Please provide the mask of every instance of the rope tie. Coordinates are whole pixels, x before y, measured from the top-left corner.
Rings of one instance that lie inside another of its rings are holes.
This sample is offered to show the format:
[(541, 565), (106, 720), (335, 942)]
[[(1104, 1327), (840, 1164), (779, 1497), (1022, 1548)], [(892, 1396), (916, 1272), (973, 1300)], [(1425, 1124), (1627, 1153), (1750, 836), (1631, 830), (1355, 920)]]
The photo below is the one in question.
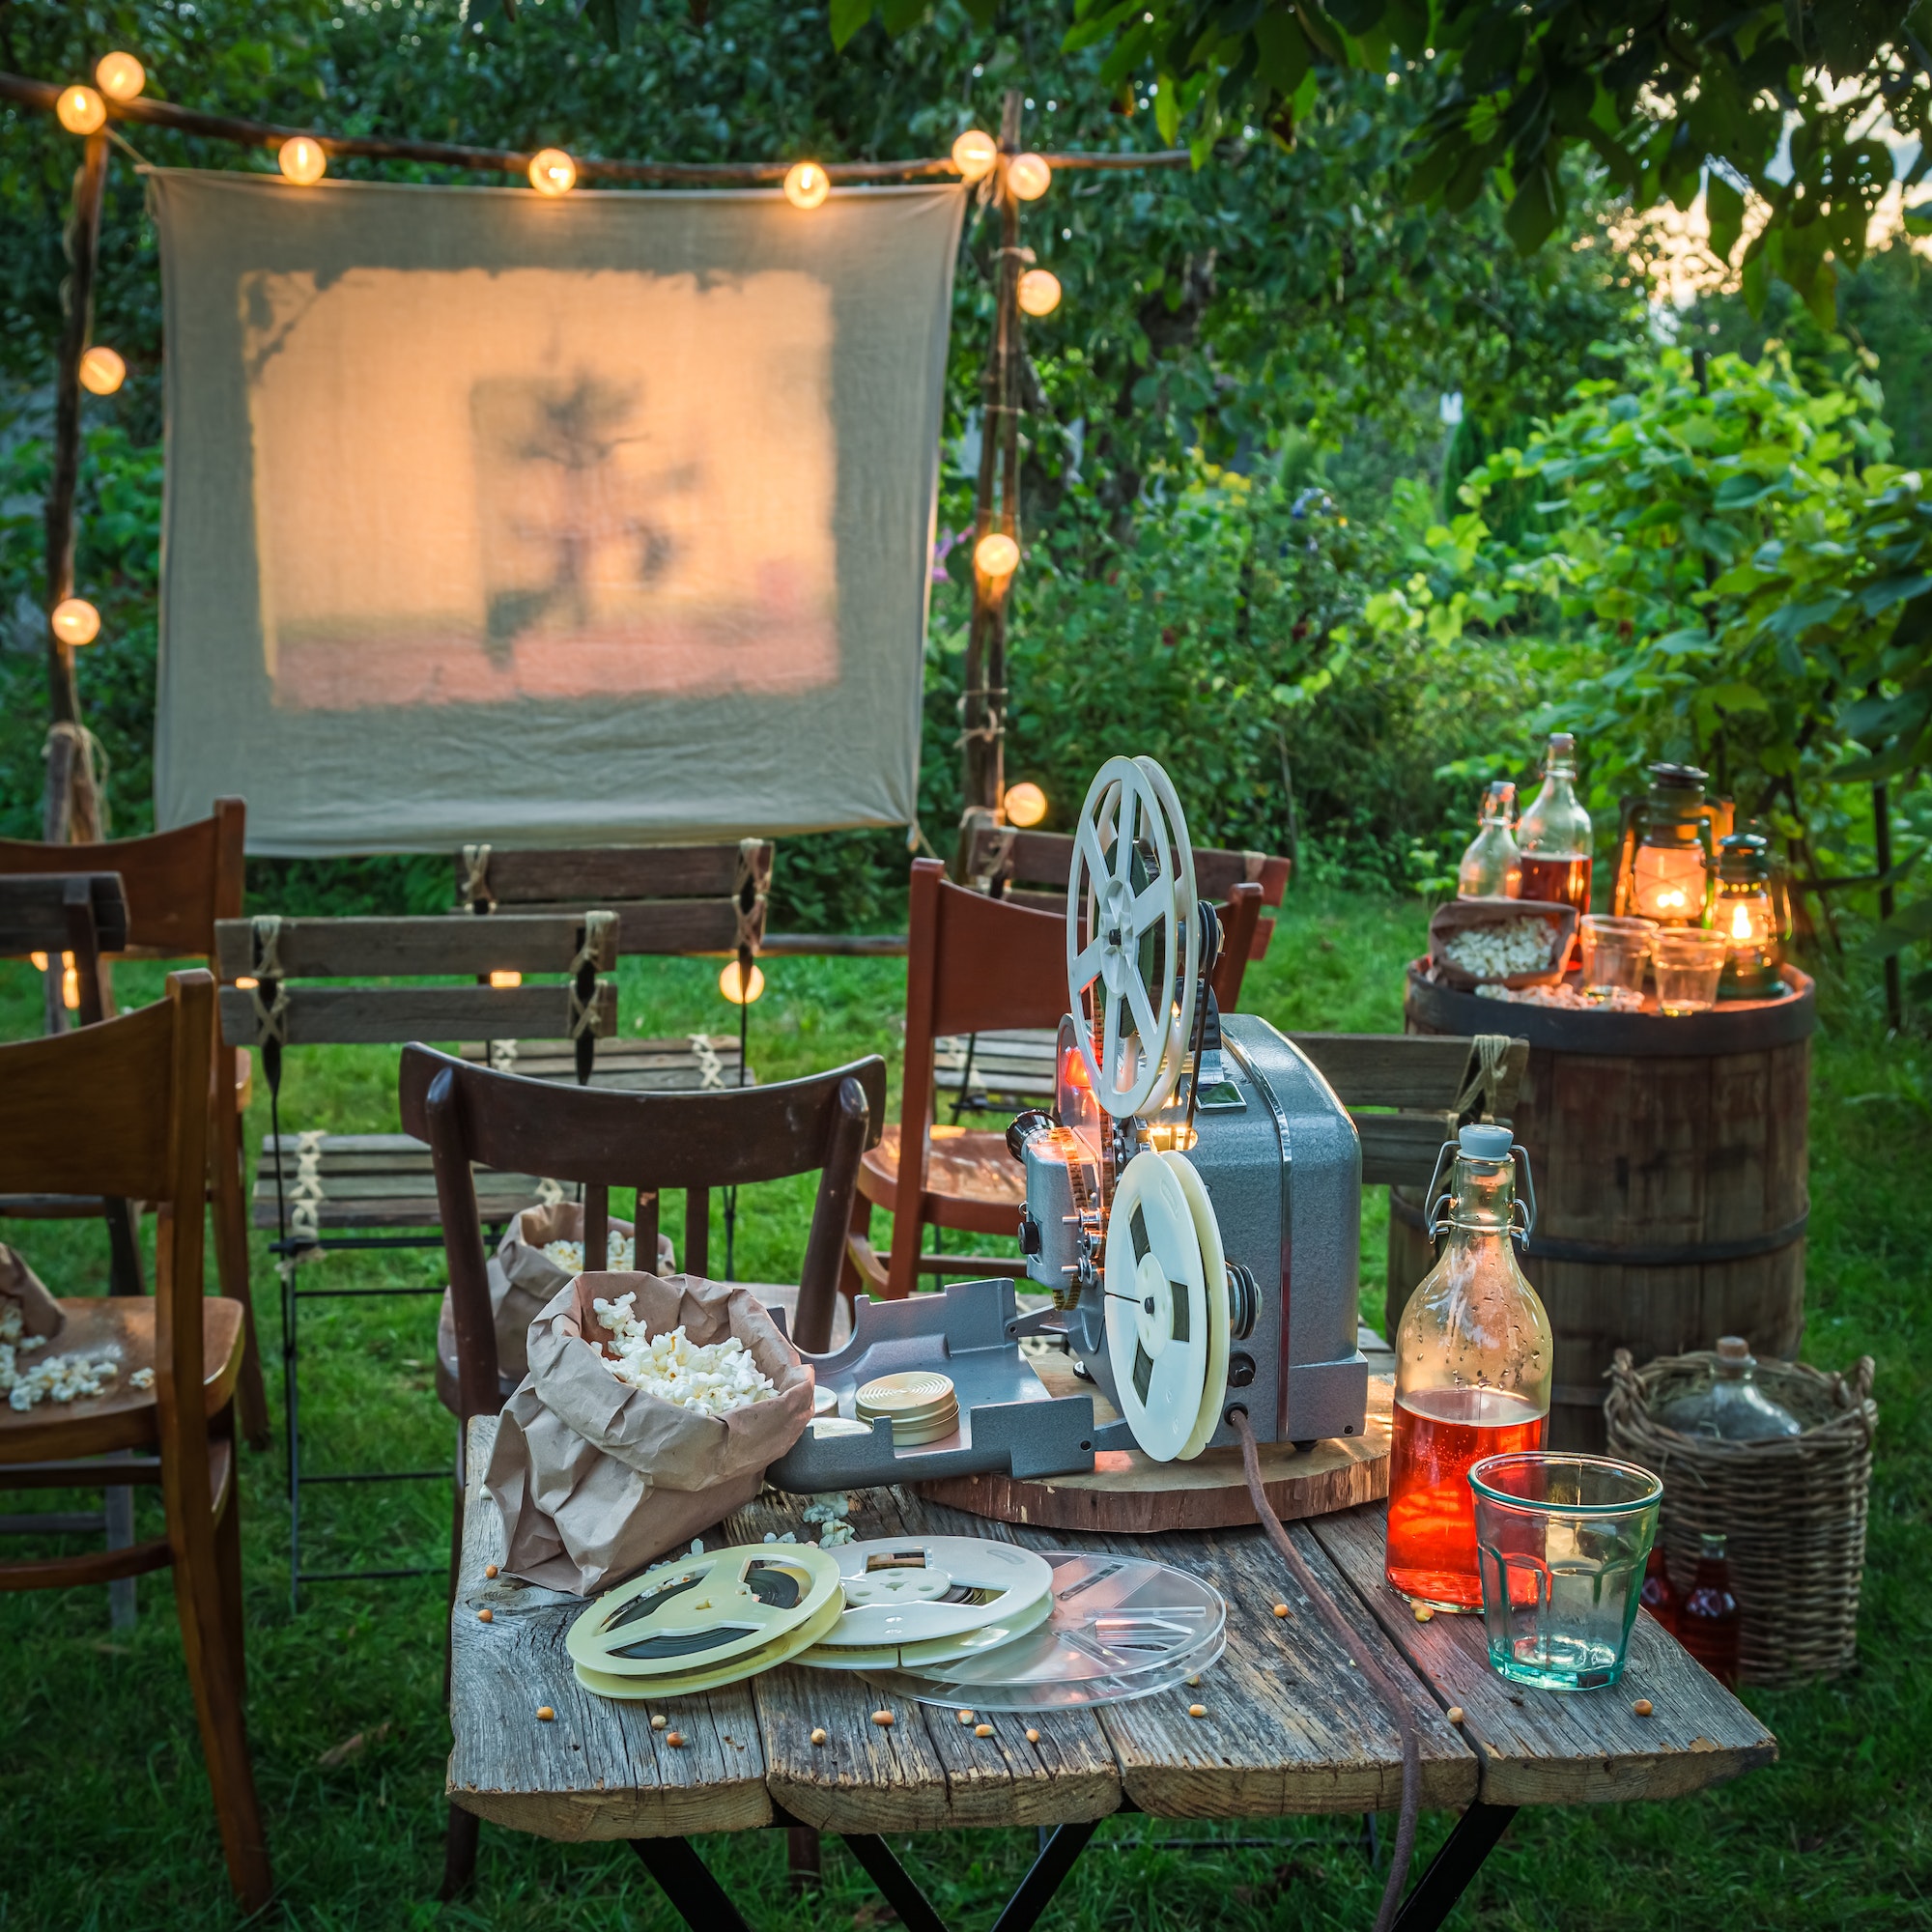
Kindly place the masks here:
[(489, 1065), (495, 1070), (506, 1073), (513, 1072), (518, 1059), (519, 1042), (514, 1039), (489, 1041)]
[[(574, 1041), (588, 1034), (594, 1037), (598, 1030), (595, 971), (599, 956), (613, 952), (620, 916), (611, 911), (589, 911), (584, 916), (583, 938), (570, 966), (567, 1036)], [(580, 980), (586, 975), (591, 980), (586, 993)]]
[(591, 911), (584, 914), (584, 924), (582, 940), (568, 969), (573, 976), (587, 968), (598, 966), (600, 955), (612, 952), (612, 945), (607, 944), (607, 936), (615, 935), (619, 923), (619, 915), (611, 911)]
[(327, 1195), (321, 1170), (322, 1151), (326, 1134), (324, 1130), (307, 1130), (298, 1134), (296, 1146), (297, 1166), (293, 1183), (289, 1191), (291, 1235), (299, 1239), (311, 1242), (319, 1238), (319, 1209)]
[(689, 1036), (689, 1042), (699, 1073), (698, 1090), (723, 1090), (724, 1086), (724, 1071), (722, 1062), (708, 1036), (700, 1032)]
[(1460, 1118), (1464, 1112), (1479, 1111), (1482, 1119), (1491, 1119), (1493, 1097), (1499, 1089), (1506, 1065), (1512, 1039), (1506, 1036), (1482, 1035), (1472, 1037), (1471, 1048), (1476, 1066), (1455, 1102), (1455, 1111)]
[(536, 1196), (539, 1206), (551, 1208), (561, 1204), (565, 1198), (565, 1192), (561, 1184), (555, 1179), (547, 1178), (537, 1179)]
[(488, 875), (492, 847), (489, 843), (465, 844), (460, 851), (464, 871), (463, 896), (467, 905), (472, 908), (481, 901), (493, 913), (498, 903), (489, 888)]
[[(279, 959), (279, 942), (283, 921), (280, 915), (256, 915), (251, 921), (252, 946), (257, 984), (250, 990), (258, 1039), (287, 1044), (288, 991), (282, 982), (283, 968)], [(262, 992), (265, 983), (272, 989), (272, 1003), (265, 1003)]]
[(765, 841), (755, 838), (740, 840), (733, 901), (736, 914), (735, 951), (740, 957), (756, 956), (762, 940), (766, 893), (759, 879), (759, 861)]

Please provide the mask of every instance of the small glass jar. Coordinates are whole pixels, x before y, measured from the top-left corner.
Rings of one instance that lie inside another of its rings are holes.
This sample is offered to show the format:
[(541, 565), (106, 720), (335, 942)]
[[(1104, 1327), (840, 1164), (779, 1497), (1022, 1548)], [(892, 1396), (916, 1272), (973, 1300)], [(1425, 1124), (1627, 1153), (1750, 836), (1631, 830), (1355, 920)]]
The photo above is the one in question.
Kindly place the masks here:
[(1682, 1017), (1707, 1010), (1717, 1002), (1719, 979), (1727, 957), (1728, 942), (1722, 933), (1698, 928), (1681, 929), (1663, 928), (1652, 940), (1651, 958), (1659, 1009), (1666, 1017)]
[(1585, 999), (1602, 1004), (1634, 1006), (1640, 1003), (1644, 977), (1652, 943), (1659, 930), (1655, 921), (1586, 914), (1579, 923), (1578, 939), (1581, 958), (1580, 991)]

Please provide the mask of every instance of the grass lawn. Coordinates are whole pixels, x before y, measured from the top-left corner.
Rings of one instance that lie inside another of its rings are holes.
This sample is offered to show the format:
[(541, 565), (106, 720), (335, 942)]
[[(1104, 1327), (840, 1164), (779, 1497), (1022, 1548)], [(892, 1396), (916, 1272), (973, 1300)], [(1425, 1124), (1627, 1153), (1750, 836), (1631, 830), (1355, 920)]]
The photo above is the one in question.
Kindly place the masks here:
[[(1882, 1417), (1859, 1669), (1831, 1686), (1747, 1696), (1782, 1742), (1779, 1765), (1688, 1803), (1521, 1813), (1452, 1922), (1497, 1929), (1932, 1927), (1932, 1699), (1921, 1665), (1932, 1650), (1932, 1425), (1928, 1425), (1928, 1286), (1932, 1286), (1932, 1057), (1918, 1041), (1885, 1041), (1861, 1000), (1832, 995), (1816, 1057), (1807, 1358), (1830, 1368), (1874, 1354)], [(626, 1846), (552, 1844), (485, 1827), (477, 1893), (457, 1907), (436, 1904), (442, 1833), (441, 1579), (318, 1587), (292, 1613), (280, 1451), (243, 1463), (252, 1737), (281, 1894), (264, 1922), (310, 1928), (661, 1928), (677, 1922)], [(138, 1628), (111, 1636), (104, 1589), (7, 1597), (1, 1606), (0, 1932), (120, 1932), (234, 1925), (165, 1578), (143, 1579)], [(1380, 1889), (1358, 1820), (1288, 1820), (1216, 1828), (1125, 1817), (1107, 1823), (1061, 1894), (1052, 1923), (1072, 1927), (1366, 1927)], [(452, 1431), (431, 1389), (435, 1298), (305, 1303), (303, 1398), (310, 1467), (431, 1467), (448, 1461)], [(1401, 960), (1420, 946), (1423, 917), (1414, 903), (1307, 894), (1296, 896), (1242, 1004), (1287, 1028), (1399, 1028)], [(752, 1062), (770, 1080), (897, 1044), (903, 970), (894, 961), (780, 961), (753, 1019)], [(441, 1485), (348, 1486), (307, 1503), (310, 1567), (444, 1561), (449, 1505)], [(828, 1843), (822, 1892), (791, 1894), (779, 1833), (705, 1840), (703, 1848), (754, 1926), (870, 1928), (889, 1917), (844, 1849)], [(284, 1124), (367, 1131), (393, 1127), (394, 1054), (384, 1049), (306, 1049), (290, 1053)], [(1032, 1832), (922, 1836), (914, 1862), (934, 1903), (964, 1923), (989, 1918), (1034, 1854)], [(731, 1022), (704, 962), (625, 962), (620, 1001), (627, 1032), (724, 1031)], [(810, 1209), (810, 1181), (746, 1194), (736, 1272), (768, 1281), (796, 1271)], [(105, 1236), (92, 1224), (14, 1224), (8, 1229), (59, 1294), (105, 1289)], [(440, 1284), (439, 1255), (327, 1259), (303, 1274), (310, 1285)], [(39, 976), (0, 961), (0, 1037), (38, 1033)], [(1364, 1313), (1379, 1321), (1385, 1206), (1376, 1194), (1364, 1210)], [(275, 1280), (258, 1241), (255, 1276), (270, 1363), (279, 1358)], [(122, 1004), (153, 996), (157, 969), (121, 972)], [(1452, 1820), (1429, 1816), (1417, 1860), (1427, 1859)], [(250, 1142), (266, 1128), (266, 1095), (258, 1091)]]

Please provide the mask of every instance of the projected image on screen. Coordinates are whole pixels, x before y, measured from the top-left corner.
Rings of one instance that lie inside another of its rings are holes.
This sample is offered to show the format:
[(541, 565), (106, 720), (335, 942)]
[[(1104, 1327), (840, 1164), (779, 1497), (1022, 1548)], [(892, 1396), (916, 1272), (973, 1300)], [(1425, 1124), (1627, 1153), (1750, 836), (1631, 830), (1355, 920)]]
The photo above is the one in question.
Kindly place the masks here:
[(718, 278), (605, 271), (356, 269), (323, 284), (313, 273), (247, 272), (241, 284), (264, 658), (277, 709), (344, 710), (641, 695), (782, 694), (836, 683), (838, 673), (834, 535), (835, 437), (830, 409), (833, 317), (826, 284), (791, 270)]

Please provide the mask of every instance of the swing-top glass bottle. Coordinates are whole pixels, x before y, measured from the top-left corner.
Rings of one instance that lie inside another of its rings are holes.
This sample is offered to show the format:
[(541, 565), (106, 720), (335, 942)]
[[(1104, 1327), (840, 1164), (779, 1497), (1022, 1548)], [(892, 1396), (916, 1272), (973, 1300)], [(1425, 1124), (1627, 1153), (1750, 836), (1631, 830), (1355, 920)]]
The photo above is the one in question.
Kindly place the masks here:
[(1385, 1570), (1389, 1583), (1420, 1605), (1450, 1611), (1480, 1610), (1482, 1594), (1468, 1469), (1484, 1457), (1542, 1448), (1550, 1402), (1554, 1346), (1548, 1315), (1517, 1262), (1512, 1236), (1526, 1235), (1535, 1215), (1526, 1156), (1522, 1156), (1526, 1202), (1516, 1200), (1517, 1150), (1506, 1126), (1463, 1126), (1456, 1143), (1443, 1253), (1408, 1299), (1393, 1339), (1397, 1360)]

